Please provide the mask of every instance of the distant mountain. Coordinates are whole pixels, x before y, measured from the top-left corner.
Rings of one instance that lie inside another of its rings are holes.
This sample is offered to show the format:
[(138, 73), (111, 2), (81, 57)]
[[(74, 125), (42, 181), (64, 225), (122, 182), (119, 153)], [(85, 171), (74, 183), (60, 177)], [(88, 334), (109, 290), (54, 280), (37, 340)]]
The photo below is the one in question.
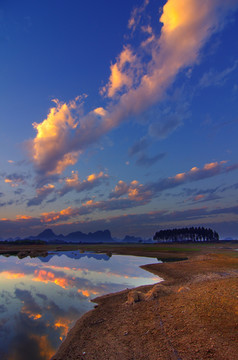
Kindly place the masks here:
[(80, 241), (81, 242), (87, 241), (88, 237), (88, 235), (84, 233), (83, 233), (80, 231), (75, 231), (77, 232), (73, 232), (65, 236), (65, 239), (67, 239), (67, 241), (78, 242)]
[(48, 240), (57, 238), (56, 234), (54, 234), (54, 233), (51, 229), (47, 229), (45, 230), (36, 236), (37, 238), (45, 240)]
[(106, 230), (102, 231), (97, 231), (93, 233), (88, 233), (88, 240), (91, 240), (93, 242), (113, 242), (113, 240), (111, 236), (111, 234), (109, 230)]
[[(72, 232), (67, 235), (58, 234), (58, 235), (54, 233), (52, 229), (48, 228), (39, 233), (37, 236), (29, 236), (25, 238), (6, 239), (6, 241), (25, 240), (41, 240), (45, 241), (49, 243), (59, 244), (66, 243), (112, 243), (116, 242), (125, 243), (135, 243), (148, 242), (149, 240), (146, 241), (139, 237), (132, 236), (126, 235), (124, 239), (122, 240), (117, 239), (113, 239), (109, 230), (108, 229), (104, 230), (99, 230), (95, 232), (90, 232), (87, 234), (80, 231)], [(47, 259), (43, 260), (47, 262)]]
[(36, 236), (29, 236), (28, 239), (35, 240), (37, 239), (46, 241), (52, 243), (97, 243), (114, 242), (114, 241), (109, 230), (99, 231), (93, 232), (95, 233), (90, 232), (86, 234), (80, 231), (73, 232), (66, 235), (65, 236), (61, 234), (60, 235), (56, 235), (52, 230), (53, 229), (46, 229), (40, 233)]
[(143, 242), (143, 240), (139, 237), (132, 236), (126, 235), (122, 241), (125, 243), (134, 243)]

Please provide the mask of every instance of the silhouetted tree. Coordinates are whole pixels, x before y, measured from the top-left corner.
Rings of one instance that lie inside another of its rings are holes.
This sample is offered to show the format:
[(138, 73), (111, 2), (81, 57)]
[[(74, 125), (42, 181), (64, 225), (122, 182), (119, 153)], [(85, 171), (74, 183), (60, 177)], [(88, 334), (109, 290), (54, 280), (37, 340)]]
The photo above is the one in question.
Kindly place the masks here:
[(178, 242), (189, 241), (196, 242), (207, 241), (205, 242), (212, 241), (217, 241), (219, 240), (219, 236), (217, 232), (209, 228), (207, 229), (203, 227), (191, 227), (189, 228), (185, 227), (187, 228), (161, 230), (155, 233), (153, 240), (160, 242)]

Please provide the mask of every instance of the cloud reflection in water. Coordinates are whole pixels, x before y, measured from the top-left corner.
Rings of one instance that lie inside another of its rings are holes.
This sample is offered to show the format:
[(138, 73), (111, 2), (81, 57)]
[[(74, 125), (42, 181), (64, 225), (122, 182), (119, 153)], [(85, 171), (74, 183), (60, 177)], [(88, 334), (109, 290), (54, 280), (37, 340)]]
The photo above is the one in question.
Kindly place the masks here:
[(0, 311), (0, 359), (5, 360), (48, 360), (56, 351), (60, 344), (65, 338), (70, 329), (81, 315), (93, 307), (90, 299), (97, 296), (131, 287), (158, 282), (159, 278), (139, 268), (139, 265), (156, 262), (158, 260), (147, 258), (115, 255), (111, 257), (104, 254), (80, 253), (81, 252), (70, 252), (51, 254), (46, 258), (37, 258), (33, 259), (25, 258), (21, 260), (15, 257), (4, 258), (0, 256), (0, 298), (1, 302)]

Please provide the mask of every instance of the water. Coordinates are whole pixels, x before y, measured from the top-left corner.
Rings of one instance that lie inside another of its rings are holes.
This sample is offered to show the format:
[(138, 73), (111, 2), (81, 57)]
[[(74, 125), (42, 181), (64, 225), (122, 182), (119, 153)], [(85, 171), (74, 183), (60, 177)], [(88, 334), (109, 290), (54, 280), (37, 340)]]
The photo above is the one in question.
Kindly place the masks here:
[(160, 279), (152, 274), (143, 270), (138, 266), (157, 262), (157, 259), (129, 256), (114, 255), (110, 257), (105, 254), (82, 253), (78, 251), (51, 253), (46, 257), (32, 259), (28, 257), (21, 260), (13, 256), (7, 258), (0, 255), (0, 360), (48, 360), (53, 356), (57, 349), (77, 320), (82, 314), (93, 308), (94, 304), (89, 300), (104, 294), (138, 286), (158, 282)]

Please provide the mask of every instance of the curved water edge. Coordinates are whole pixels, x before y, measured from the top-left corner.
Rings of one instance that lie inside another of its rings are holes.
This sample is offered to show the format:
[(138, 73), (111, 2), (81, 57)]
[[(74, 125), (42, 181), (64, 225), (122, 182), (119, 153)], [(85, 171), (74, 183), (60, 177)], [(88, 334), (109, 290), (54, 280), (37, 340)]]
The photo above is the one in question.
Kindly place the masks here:
[(0, 295), (1, 299), (0, 314), (0, 328), (1, 332), (0, 349), (1, 359), (17, 358), (17, 354), (24, 352), (24, 360), (47, 360), (53, 356), (69, 331), (74, 326), (75, 321), (94, 306), (91, 302), (92, 298), (130, 288), (159, 282), (160, 278), (140, 268), (141, 265), (159, 262), (156, 258), (116, 255), (87, 252), (83, 253), (79, 251), (50, 253), (46, 256), (32, 259), (28, 257), (21, 259), (12, 256), (7, 258), (3, 256), (0, 257)]

